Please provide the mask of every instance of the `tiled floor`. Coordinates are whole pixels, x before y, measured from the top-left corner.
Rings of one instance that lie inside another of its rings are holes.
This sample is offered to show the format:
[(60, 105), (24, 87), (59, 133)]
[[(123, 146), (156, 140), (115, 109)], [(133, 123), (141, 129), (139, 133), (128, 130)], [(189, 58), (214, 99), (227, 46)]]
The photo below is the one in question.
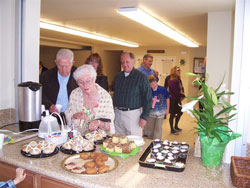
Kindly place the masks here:
[(193, 118), (189, 115), (186, 113), (184, 113), (181, 118), (179, 122), (179, 128), (183, 129), (181, 130), (183, 131), (179, 132), (179, 135), (170, 134), (170, 130), (169, 119), (170, 115), (168, 115), (167, 119), (164, 120), (162, 128), (162, 140), (167, 139), (170, 141), (187, 142), (190, 146), (194, 146), (194, 144), (196, 136), (194, 128), (196, 126), (195, 119), (196, 118)]

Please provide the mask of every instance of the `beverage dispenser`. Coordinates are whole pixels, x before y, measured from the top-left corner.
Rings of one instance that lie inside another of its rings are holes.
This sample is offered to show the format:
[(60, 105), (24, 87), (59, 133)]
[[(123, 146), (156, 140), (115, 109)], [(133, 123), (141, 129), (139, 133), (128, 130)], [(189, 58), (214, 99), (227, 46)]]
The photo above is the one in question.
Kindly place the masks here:
[(39, 126), (41, 119), (41, 109), (42, 89), (42, 85), (38, 83), (32, 82), (23, 82), (25, 83), (20, 83), (18, 86), (18, 105), (19, 123), (19, 127), (20, 131), (23, 131), (29, 129), (39, 128)]

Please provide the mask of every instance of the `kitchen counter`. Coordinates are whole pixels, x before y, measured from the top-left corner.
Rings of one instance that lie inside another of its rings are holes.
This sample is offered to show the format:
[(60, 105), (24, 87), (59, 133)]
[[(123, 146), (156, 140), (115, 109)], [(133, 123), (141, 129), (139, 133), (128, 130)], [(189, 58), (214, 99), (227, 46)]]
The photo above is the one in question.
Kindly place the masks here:
[[(174, 172), (156, 169), (141, 167), (138, 162), (141, 155), (150, 143), (150, 140), (145, 140), (145, 144), (141, 149), (141, 150), (135, 157), (131, 157), (124, 159), (117, 157), (119, 164), (115, 170), (107, 174), (95, 175), (82, 175), (70, 173), (64, 170), (61, 166), (63, 159), (69, 156), (61, 152), (51, 157), (40, 159), (27, 158), (21, 155), (20, 150), (23, 145), (33, 140), (40, 140), (36, 137), (13, 144), (5, 145), (1, 151), (0, 149), (0, 161), (15, 165), (43, 175), (44, 175), (76, 185), (84, 187), (94, 188), (119, 187), (126, 187), (133, 188), (131, 187), (142, 188), (152, 187), (191, 188), (201, 188), (205, 187), (216, 188), (228, 188), (232, 187), (230, 175), (230, 168), (229, 164), (224, 164), (222, 177), (216, 181), (208, 179), (206, 175), (206, 169), (202, 165), (200, 159), (193, 156), (193, 147), (190, 150), (185, 170), (182, 172)], [(97, 146), (96, 152), (100, 151), (100, 146)]]

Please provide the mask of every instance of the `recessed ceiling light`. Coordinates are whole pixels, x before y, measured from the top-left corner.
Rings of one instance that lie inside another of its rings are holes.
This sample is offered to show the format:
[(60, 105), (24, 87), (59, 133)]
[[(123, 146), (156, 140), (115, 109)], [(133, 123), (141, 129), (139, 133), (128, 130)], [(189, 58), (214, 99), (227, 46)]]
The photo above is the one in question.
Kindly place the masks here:
[(118, 9), (118, 13), (131, 19), (146, 26), (147, 27), (160, 33), (176, 41), (189, 47), (199, 47), (198, 45), (171, 28), (165, 24), (161, 22), (145, 12), (138, 8), (132, 7), (120, 8)]
[(139, 45), (137, 44), (131, 43), (116, 39), (105, 36), (98, 35), (74, 29), (68, 27), (64, 27), (56, 25), (43, 22), (40, 22), (40, 28), (48, 29), (51, 30), (65, 33), (80, 36), (86, 38), (88, 38), (102, 41), (106, 42), (120, 45), (130, 47), (139, 47)]

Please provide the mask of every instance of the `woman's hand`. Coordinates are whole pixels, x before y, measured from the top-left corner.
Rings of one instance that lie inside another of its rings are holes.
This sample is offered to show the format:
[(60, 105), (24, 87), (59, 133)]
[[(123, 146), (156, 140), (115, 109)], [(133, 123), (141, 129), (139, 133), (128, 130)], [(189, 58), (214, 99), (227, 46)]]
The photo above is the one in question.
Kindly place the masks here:
[(99, 128), (105, 131), (109, 131), (110, 129), (110, 123), (106, 122), (104, 122), (100, 121)]
[(88, 129), (91, 131), (98, 129), (99, 125), (99, 120), (95, 120), (90, 122), (89, 123)]
[(86, 114), (83, 112), (78, 112), (74, 114), (73, 114), (72, 118), (75, 119), (77, 119), (86, 120), (87, 118)]

